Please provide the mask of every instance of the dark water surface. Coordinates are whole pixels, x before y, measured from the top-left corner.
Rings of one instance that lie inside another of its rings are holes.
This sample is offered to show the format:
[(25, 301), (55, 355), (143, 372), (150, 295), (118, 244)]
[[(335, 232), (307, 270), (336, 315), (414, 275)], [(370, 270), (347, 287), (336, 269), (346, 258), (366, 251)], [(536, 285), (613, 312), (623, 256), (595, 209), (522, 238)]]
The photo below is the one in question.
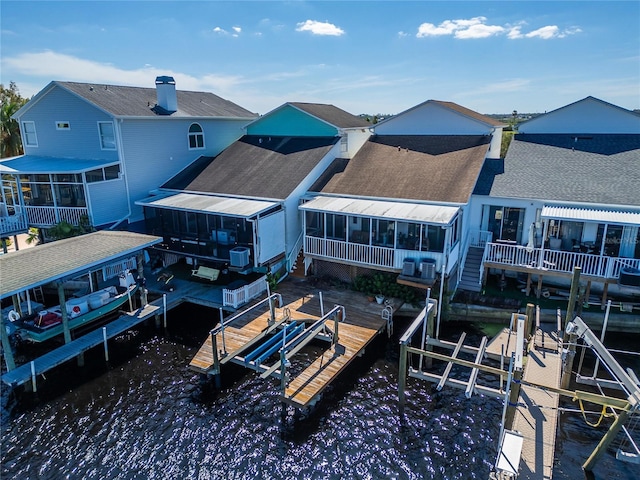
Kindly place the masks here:
[[(468, 401), (461, 390), (446, 388), (439, 392), (426, 382), (409, 379), (405, 415), (398, 416), (397, 399), (398, 359), (397, 336), (390, 341), (383, 335), (331, 386), (314, 409), (298, 413), (291, 407), (284, 410), (278, 398), (278, 380), (262, 380), (254, 373), (236, 366), (224, 366), (222, 391), (215, 391), (210, 383), (201, 384), (199, 376), (189, 371), (186, 366), (215, 322), (210, 311), (191, 306), (172, 311), (167, 334), (151, 326), (123, 335), (110, 343), (111, 365), (106, 365), (100, 348), (86, 354), (86, 365), (82, 370), (71, 364), (50, 373), (40, 384), (37, 395), (2, 392), (1, 479), (272, 479), (379, 479), (487, 479), (495, 459), (502, 406), (497, 400), (475, 396)], [(561, 415), (558, 457), (553, 479), (584, 479), (580, 466), (607, 428), (589, 429), (578, 414)], [(595, 479), (628, 479), (637, 473), (608, 453), (595, 469)], [(444, 328), (442, 337), (457, 338), (461, 330), (473, 331), (469, 325)], [(302, 360), (313, 358), (319, 347), (311, 347), (302, 353)], [(468, 334), (467, 344), (479, 344), (479, 334)], [(396, 324), (396, 334), (401, 334), (408, 322)], [(461, 378), (469, 377), (462, 369)]]

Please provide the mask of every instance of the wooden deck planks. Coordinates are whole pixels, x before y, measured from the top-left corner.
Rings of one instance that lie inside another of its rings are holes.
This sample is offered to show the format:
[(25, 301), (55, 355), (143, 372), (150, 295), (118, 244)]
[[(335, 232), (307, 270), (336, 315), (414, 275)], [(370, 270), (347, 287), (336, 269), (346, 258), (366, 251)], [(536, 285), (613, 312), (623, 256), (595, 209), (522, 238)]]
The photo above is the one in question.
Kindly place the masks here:
[[(285, 401), (299, 407), (305, 407), (315, 399), (364, 349), (377, 334), (377, 330), (341, 323), (339, 327), (338, 343), (345, 348), (344, 354), (337, 354), (333, 347), (325, 351), (308, 367), (289, 383), (285, 391)], [(333, 327), (333, 322), (326, 322), (329, 328)]]
[[(347, 289), (333, 289), (321, 292), (325, 313), (336, 305), (343, 305), (346, 310), (346, 318), (339, 325), (339, 344), (345, 348), (344, 354), (336, 355), (334, 348), (329, 348), (308, 367), (290, 382), (285, 392), (284, 400), (298, 407), (302, 407), (311, 403), (378, 334), (386, 327), (386, 321), (380, 316), (385, 306), (368, 301), (364, 295)], [(282, 296), (284, 307), (275, 309), (277, 320), (282, 318), (288, 309), (290, 319), (311, 323), (321, 318), (320, 291), (313, 289), (306, 281), (287, 281), (279, 284), (278, 291)], [(268, 327), (269, 312), (264, 312), (238, 329), (232, 326), (225, 328), (226, 349), (228, 353), (234, 352), (252, 340)], [(188, 366), (193, 370), (205, 374), (213, 369), (214, 359), (209, 336)], [(222, 337), (220, 333), (216, 337), (218, 350), (222, 350)], [(402, 305), (398, 300), (392, 300), (391, 304), (394, 309)], [(333, 331), (334, 321), (326, 321), (327, 328)]]

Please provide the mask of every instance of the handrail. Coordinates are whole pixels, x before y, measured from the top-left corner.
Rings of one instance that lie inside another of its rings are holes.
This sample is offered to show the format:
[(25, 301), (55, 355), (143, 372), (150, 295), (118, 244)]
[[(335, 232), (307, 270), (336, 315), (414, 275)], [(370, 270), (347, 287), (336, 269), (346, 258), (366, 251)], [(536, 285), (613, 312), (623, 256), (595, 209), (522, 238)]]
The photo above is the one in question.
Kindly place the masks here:
[(463, 252), (458, 268), (458, 275), (457, 284), (461, 281), (466, 260), (468, 254), (471, 236), (471, 232), (467, 232), (464, 239), (462, 246), (462, 252)]
[[(294, 244), (291, 250), (286, 258), (286, 266), (287, 271), (291, 271), (292, 265), (292, 260), (296, 258), (303, 246), (303, 242), (305, 234), (302, 230), (294, 243)], [(293, 256), (295, 252), (295, 257)]]
[(229, 325), (242, 316), (252, 310), (267, 302), (271, 299), (278, 299), (278, 307), (281, 308), (282, 306), (282, 297), (280, 293), (273, 293), (268, 297), (258, 302), (252, 306), (245, 310), (241, 312), (226, 319), (221, 319), (220, 324), (213, 328), (210, 332), (211, 335), (214, 335), (218, 333), (225, 327)]

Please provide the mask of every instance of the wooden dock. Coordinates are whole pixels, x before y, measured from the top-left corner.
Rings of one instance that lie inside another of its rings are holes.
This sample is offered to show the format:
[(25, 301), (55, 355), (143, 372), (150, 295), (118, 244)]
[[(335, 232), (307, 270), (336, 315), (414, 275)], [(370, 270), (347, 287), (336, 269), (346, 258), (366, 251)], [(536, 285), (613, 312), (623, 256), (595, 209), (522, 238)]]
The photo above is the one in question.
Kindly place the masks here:
[[(523, 385), (520, 391), (520, 398), (516, 409), (512, 429), (521, 433), (523, 437), (522, 453), (520, 467), (520, 479), (552, 479), (558, 411), (559, 395), (550, 391)], [(536, 330), (535, 346), (529, 352), (523, 374), (524, 381), (557, 389), (560, 384), (562, 366), (561, 351), (561, 339), (554, 333), (549, 333), (540, 329)]]
[[(363, 353), (367, 345), (380, 333), (386, 329), (387, 321), (381, 317), (385, 306), (369, 302), (364, 295), (345, 289), (332, 289), (322, 293), (324, 309), (320, 307), (320, 288), (311, 286), (305, 280), (291, 279), (279, 284), (278, 293), (282, 295), (283, 307), (274, 309), (276, 323), (286, 320), (294, 320), (309, 323), (316, 322), (322, 318), (322, 311), (326, 312), (338, 305), (345, 306), (346, 316), (339, 324), (337, 346), (332, 345), (327, 349), (296, 377), (291, 379), (285, 389), (282, 400), (298, 408), (302, 408), (314, 403), (322, 392), (355, 358)], [(216, 333), (217, 359), (213, 358), (212, 337), (208, 337), (189, 365), (192, 370), (202, 373), (211, 373), (216, 360), (223, 364), (229, 361), (234, 361), (236, 355), (254, 345), (269, 331), (270, 311), (254, 315), (237, 326), (228, 325), (224, 329), (224, 345), (221, 332)], [(325, 320), (324, 330), (332, 333), (335, 324), (333, 320)], [(392, 302), (391, 310), (399, 308), (401, 302)], [(244, 365), (244, 361), (236, 361), (239, 365)]]

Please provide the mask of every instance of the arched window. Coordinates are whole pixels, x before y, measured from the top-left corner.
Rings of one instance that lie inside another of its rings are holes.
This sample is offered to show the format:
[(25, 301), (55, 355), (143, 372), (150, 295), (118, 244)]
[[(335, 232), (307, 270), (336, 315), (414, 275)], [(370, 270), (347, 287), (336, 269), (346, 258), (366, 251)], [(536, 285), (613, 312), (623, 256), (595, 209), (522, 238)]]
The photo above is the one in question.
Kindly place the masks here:
[(193, 123), (189, 128), (188, 140), (189, 142), (189, 149), (204, 149), (204, 136), (202, 128), (199, 124)]

